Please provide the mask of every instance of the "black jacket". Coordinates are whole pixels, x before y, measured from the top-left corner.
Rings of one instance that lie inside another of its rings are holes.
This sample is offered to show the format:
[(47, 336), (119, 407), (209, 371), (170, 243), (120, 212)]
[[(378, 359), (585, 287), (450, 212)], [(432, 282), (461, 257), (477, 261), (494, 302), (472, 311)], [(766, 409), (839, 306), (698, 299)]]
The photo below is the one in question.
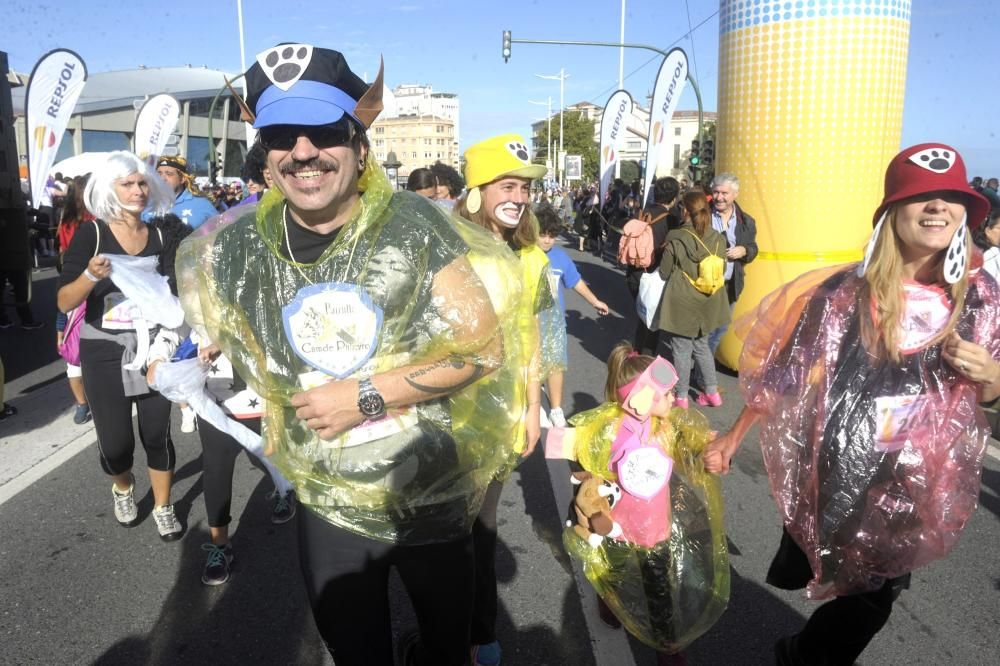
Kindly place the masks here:
[(745, 265), (753, 262), (759, 252), (756, 240), (756, 223), (753, 217), (744, 211), (734, 202), (736, 219), (735, 236), (736, 245), (746, 247), (746, 256), (733, 261), (733, 273), (731, 278), (727, 283), (726, 287), (730, 303), (735, 303), (744, 288), (745, 276)]

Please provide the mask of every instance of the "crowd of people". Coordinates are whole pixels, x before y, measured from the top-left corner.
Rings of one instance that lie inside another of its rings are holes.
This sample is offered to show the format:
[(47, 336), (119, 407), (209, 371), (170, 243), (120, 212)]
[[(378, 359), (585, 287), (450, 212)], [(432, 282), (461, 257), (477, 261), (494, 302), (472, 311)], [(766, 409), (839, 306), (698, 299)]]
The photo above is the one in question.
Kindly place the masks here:
[[(173, 370), (198, 367), (209, 400), (179, 399), (184, 431), (199, 432), (210, 539), (200, 580), (208, 586), (229, 582), (235, 555), (229, 537), (234, 462), (243, 449), (275, 480), (270, 519), (278, 525), (296, 519), (301, 569), (316, 626), (337, 664), (393, 664), (388, 573), (398, 571), (419, 625), (395, 645), (402, 664), (497, 666), (504, 657), (497, 630), (497, 511), (506, 479), (545, 437), (546, 456), (573, 459), (577, 524), (563, 539), (599, 593), (601, 617), (657, 649), (659, 664), (684, 664), (683, 650), (719, 618), (730, 595), (720, 482), (748, 429), (760, 422), (763, 456), (784, 528), (767, 582), (824, 600), (799, 633), (776, 640), (778, 664), (852, 664), (883, 626), (914, 569), (947, 554), (975, 507), (983, 452), (989, 433), (978, 405), (1000, 398), (1000, 224), (995, 181), (969, 184), (960, 154), (941, 143), (908, 147), (891, 160), (864, 262), (808, 273), (764, 299), (738, 333), (744, 345), (739, 371), (744, 408), (730, 431), (719, 436), (691, 404), (711, 408), (723, 404), (713, 359), (758, 252), (756, 220), (738, 205), (739, 178), (722, 172), (703, 188), (657, 177), (649, 193), (617, 181), (604, 202), (593, 187), (539, 193), (531, 188), (547, 169), (530, 161), (521, 136), (503, 133), (467, 147), (463, 175), (441, 163), (409, 173), (405, 191), (396, 191), (370, 153), (366, 132), (381, 110), (382, 73), (368, 86), (336, 50), (311, 48), (293, 85), (282, 79), (279, 46), (260, 55), (246, 74), (245, 118), (258, 132), (238, 188), (198, 189), (183, 156), (162, 156), (154, 167), (127, 151), (114, 152), (88, 177), (67, 180), (60, 189), (58, 337), (76, 403), (74, 421), (95, 421), (99, 464), (110, 479), (115, 520), (127, 528), (137, 524), (134, 407), (154, 503), (151, 519), (164, 542), (182, 538), (185, 531), (170, 502), (176, 456), (170, 430)], [(641, 318), (630, 340), (609, 350), (605, 405), (568, 417), (562, 402), (568, 350), (563, 289), (575, 290), (600, 316), (610, 313), (557, 240), (574, 232), (579, 250), (612, 244)], [(183, 324), (166, 324), (171, 309), (183, 312)]]

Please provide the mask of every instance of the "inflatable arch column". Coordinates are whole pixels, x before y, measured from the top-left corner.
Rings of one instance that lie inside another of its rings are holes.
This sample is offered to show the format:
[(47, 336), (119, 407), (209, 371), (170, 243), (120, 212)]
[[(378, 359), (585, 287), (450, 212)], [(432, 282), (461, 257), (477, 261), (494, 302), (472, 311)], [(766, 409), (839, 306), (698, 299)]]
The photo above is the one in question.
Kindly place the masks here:
[[(809, 270), (859, 260), (872, 229), (872, 214), (882, 197), (884, 168), (900, 148), (911, 0), (720, 0), (720, 42), (716, 173), (733, 172), (740, 179), (739, 205), (756, 219), (759, 256), (747, 267), (746, 286), (734, 310), (734, 319), (754, 308), (769, 292)], [(725, 365), (736, 368), (742, 342), (729, 330), (717, 354)]]

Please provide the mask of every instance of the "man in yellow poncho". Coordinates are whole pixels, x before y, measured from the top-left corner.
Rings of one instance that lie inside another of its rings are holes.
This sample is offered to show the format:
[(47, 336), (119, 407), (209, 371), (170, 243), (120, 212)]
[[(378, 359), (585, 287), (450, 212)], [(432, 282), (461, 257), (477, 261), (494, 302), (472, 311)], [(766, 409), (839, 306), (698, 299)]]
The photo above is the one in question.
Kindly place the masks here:
[(485, 232), (446, 218), (434, 204), (411, 192), (394, 193), (370, 154), (365, 131), (381, 110), (382, 72), (370, 87), (352, 72), (339, 52), (303, 44), (282, 44), (262, 53), (247, 74), (248, 98), (244, 113), (254, 120), (275, 186), (256, 204), (197, 234), (181, 249), (178, 270), (187, 320), (220, 347), (246, 381), (268, 402), (263, 434), (273, 461), (294, 485), (302, 506), (299, 528), (301, 565), (316, 622), (337, 665), (393, 663), (387, 587), (389, 567), (396, 567), (412, 601), (421, 631), (420, 640), (406, 640), (405, 661), (420, 664), (461, 664), (468, 661), (472, 574), (470, 531), (487, 484), (503, 463), (505, 452), (487, 444), (512, 437), (524, 406), (473, 402), (504, 402), (515, 390), (494, 386), (509, 377), (507, 341), (517, 346), (516, 326), (505, 323), (503, 298), (487, 292), (476, 270), (483, 263), (517, 262)]

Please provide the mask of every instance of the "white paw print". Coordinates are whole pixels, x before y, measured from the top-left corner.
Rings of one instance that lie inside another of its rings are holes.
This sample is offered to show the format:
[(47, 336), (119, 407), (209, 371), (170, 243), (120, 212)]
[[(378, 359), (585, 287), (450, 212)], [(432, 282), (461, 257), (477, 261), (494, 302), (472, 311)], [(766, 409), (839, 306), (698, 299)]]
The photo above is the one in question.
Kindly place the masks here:
[(945, 173), (954, 165), (956, 156), (953, 151), (940, 147), (938, 148), (931, 148), (920, 151), (911, 156), (909, 160), (921, 167), (935, 173)]
[(286, 91), (299, 80), (308, 67), (313, 54), (313, 47), (305, 44), (284, 44), (272, 48), (259, 54), (257, 60), (269, 80), (280, 89)]
[(530, 155), (527, 146), (517, 141), (512, 141), (507, 144), (506, 147), (511, 154), (521, 161), (527, 163), (529, 162)]

